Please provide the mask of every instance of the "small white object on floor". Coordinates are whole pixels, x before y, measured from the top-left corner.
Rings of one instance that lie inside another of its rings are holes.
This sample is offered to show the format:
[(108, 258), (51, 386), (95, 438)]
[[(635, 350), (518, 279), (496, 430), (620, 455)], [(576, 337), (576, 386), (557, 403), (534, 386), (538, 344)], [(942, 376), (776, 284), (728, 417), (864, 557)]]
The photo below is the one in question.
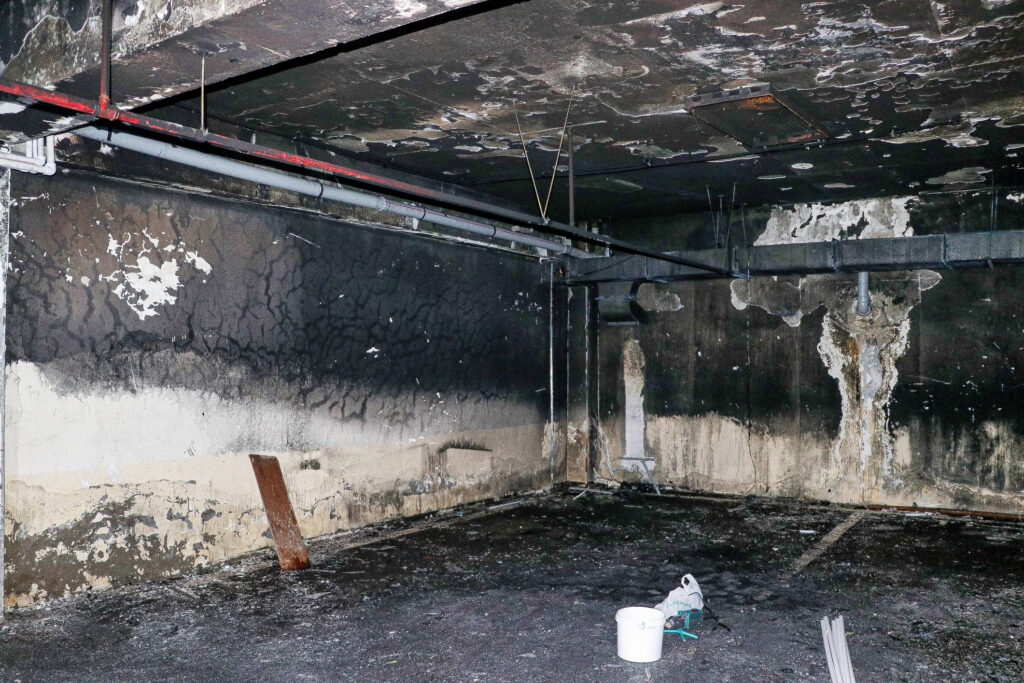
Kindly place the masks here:
[(620, 609), (616, 614), (617, 632), (617, 655), (627, 661), (642, 663), (653, 662), (661, 658), (662, 652), (665, 617), (659, 610), (639, 606)]
[(845, 635), (845, 627), (843, 617), (839, 616), (830, 623), (828, 617), (823, 617), (820, 624), (825, 648), (827, 661), (832, 683), (856, 683), (851, 663)]
[(681, 580), (681, 587), (677, 588), (670, 592), (664, 601), (655, 606), (667, 619), (675, 616), (684, 611), (695, 610), (703, 610), (704, 604), (702, 592), (696, 579), (690, 574), (685, 574)]

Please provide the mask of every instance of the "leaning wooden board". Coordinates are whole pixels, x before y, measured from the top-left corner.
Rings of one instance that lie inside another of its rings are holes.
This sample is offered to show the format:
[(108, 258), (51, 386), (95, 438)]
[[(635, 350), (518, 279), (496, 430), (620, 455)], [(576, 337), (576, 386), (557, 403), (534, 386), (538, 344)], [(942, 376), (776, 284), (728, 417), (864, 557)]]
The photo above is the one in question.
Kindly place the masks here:
[(294, 570), (308, 568), (311, 563), (289, 499), (279, 462), (276, 457), (251, 454), (250, 457), (262, 499), (282, 570)]

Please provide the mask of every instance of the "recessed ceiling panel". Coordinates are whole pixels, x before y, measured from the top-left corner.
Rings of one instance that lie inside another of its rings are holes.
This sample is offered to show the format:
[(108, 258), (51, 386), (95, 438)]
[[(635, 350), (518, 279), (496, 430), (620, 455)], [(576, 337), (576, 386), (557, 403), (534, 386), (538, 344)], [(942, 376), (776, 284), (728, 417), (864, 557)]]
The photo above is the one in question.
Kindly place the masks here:
[(828, 133), (824, 126), (817, 122), (790, 98), (785, 98), (772, 91), (769, 84), (756, 84), (751, 86), (696, 95), (688, 98), (689, 110), (699, 120), (731, 137), (749, 148), (758, 148), (782, 144), (812, 142), (828, 137)]

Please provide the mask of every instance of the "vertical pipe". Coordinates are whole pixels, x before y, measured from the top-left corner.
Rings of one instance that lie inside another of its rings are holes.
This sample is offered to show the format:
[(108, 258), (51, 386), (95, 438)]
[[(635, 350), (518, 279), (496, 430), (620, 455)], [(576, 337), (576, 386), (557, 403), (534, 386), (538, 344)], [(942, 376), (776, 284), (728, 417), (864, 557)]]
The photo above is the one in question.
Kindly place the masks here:
[(0, 622), (3, 621), (5, 590), (5, 559), (6, 471), (5, 462), (6, 448), (4, 427), (6, 412), (5, 392), (6, 388), (6, 344), (7, 298), (6, 294), (9, 253), (10, 187), (10, 171), (0, 168)]
[(101, 22), (102, 26), (101, 43), (100, 88), (99, 102), (101, 110), (107, 109), (111, 101), (111, 50), (112, 28), (112, 0), (103, 0), (101, 12)]
[(858, 315), (865, 316), (869, 314), (871, 310), (869, 287), (869, 275), (867, 271), (858, 272), (858, 278), (857, 311)]
[(201, 69), (201, 81), (200, 104), (200, 130), (205, 131), (206, 129), (205, 100), (205, 54), (202, 58)]
[(570, 126), (568, 134), (568, 189), (569, 213), (568, 222), (570, 226), (575, 227), (575, 209), (574, 186), (574, 139), (573, 130)]
[(549, 470), (551, 483), (554, 484), (555, 444), (555, 431), (554, 410), (555, 406), (554, 393), (554, 364), (555, 360), (554, 351), (554, 281), (553, 277), (554, 271), (554, 261), (549, 259), (549, 419), (550, 459)]

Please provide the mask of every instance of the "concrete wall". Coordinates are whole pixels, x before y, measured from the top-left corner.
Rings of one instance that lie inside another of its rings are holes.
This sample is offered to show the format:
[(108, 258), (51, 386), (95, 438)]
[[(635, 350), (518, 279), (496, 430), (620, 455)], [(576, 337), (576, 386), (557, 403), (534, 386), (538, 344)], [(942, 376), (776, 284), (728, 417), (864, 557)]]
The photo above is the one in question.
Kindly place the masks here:
[(11, 267), (8, 281), (6, 605), (23, 604), (89, 588), (178, 573), (271, 544), (248, 456), (251, 451), (279, 456), (303, 534), (311, 537), (395, 516), (413, 514), (550, 483), (552, 461), (543, 443), (548, 415), (548, 289), (536, 260), (411, 237), (307, 213), (159, 188), (73, 171), (48, 179), (16, 174), (12, 188)]
[[(639, 437), (659, 482), (723, 492), (796, 496), (845, 502), (950, 507), (1021, 513), (1024, 509), (1024, 288), (1024, 268), (1000, 266), (992, 270), (881, 273), (871, 275), (872, 312), (863, 318), (855, 313), (856, 278), (854, 274), (648, 285), (641, 288), (640, 301), (651, 313), (650, 325), (639, 328), (601, 328), (601, 425), (607, 449), (598, 452), (595, 474), (605, 478), (640, 478), (621, 457)], [(910, 234), (915, 230), (904, 199), (773, 210), (756, 234), (758, 244)], [(636, 392), (642, 392), (642, 409), (636, 409)]]

